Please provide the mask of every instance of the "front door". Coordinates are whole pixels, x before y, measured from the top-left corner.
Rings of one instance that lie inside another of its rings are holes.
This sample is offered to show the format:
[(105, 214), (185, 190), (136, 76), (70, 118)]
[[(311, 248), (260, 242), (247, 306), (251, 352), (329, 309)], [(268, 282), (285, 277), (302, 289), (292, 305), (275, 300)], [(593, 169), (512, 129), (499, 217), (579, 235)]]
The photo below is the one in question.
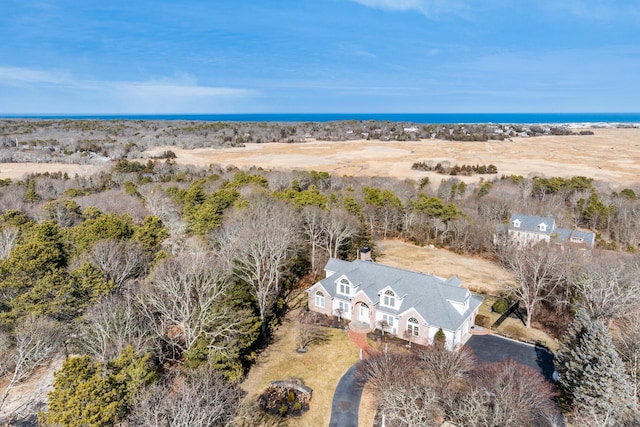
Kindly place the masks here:
[(360, 304), (359, 320), (362, 322), (369, 324), (370, 320), (370, 311), (367, 305), (365, 304)]

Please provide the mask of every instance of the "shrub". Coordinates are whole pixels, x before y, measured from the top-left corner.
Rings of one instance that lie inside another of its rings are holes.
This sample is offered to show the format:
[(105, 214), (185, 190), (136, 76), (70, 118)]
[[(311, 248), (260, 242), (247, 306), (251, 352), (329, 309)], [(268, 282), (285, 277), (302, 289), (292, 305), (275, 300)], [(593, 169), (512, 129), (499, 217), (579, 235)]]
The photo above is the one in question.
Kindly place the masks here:
[(434, 344), (440, 345), (444, 345), (446, 341), (446, 336), (442, 328), (439, 328), (435, 335), (434, 336)]
[(509, 301), (505, 298), (501, 298), (497, 300), (496, 300), (492, 306), (492, 311), (498, 313), (498, 314), (502, 314), (508, 309), (509, 305)]

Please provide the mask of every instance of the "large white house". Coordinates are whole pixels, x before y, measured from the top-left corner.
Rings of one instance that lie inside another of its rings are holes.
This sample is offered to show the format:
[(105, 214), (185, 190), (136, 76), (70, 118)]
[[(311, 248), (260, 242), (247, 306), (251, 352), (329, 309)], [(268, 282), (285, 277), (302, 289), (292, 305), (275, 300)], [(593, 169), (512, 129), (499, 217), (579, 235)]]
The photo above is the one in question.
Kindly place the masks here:
[(595, 244), (595, 233), (586, 231), (571, 229), (558, 228), (554, 219), (550, 217), (545, 217), (520, 214), (516, 213), (512, 215), (507, 227), (498, 227), (495, 239), (497, 244), (499, 240), (506, 240), (510, 242), (514, 242), (518, 246), (534, 244), (543, 241), (560, 244), (572, 244), (581, 245), (592, 250)]
[(437, 330), (442, 329), (446, 337), (447, 347), (451, 348), (461, 343), (473, 325), (483, 298), (472, 294), (467, 289), (462, 287), (459, 279), (454, 276), (448, 279), (387, 266), (369, 261), (359, 260), (349, 262), (331, 258), (325, 267), (326, 277), (315, 284), (308, 289), (309, 309), (318, 312), (368, 324), (373, 328), (384, 326), (385, 330), (397, 336), (423, 345), (432, 343)]

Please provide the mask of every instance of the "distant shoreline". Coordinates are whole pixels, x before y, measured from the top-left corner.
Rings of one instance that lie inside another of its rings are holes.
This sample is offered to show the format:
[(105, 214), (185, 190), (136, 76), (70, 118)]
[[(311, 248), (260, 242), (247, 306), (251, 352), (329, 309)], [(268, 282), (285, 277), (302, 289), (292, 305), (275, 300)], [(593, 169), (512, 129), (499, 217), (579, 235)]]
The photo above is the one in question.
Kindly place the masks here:
[(420, 124), (488, 124), (561, 125), (575, 127), (640, 127), (640, 113), (387, 113), (359, 113), (355, 114), (341, 113), (309, 113), (263, 114), (256, 114), (104, 114), (88, 115), (70, 114), (0, 114), (0, 120), (133, 120), (156, 121), (192, 121), (215, 122), (286, 122), (290, 123), (303, 122), (364, 121), (379, 121)]

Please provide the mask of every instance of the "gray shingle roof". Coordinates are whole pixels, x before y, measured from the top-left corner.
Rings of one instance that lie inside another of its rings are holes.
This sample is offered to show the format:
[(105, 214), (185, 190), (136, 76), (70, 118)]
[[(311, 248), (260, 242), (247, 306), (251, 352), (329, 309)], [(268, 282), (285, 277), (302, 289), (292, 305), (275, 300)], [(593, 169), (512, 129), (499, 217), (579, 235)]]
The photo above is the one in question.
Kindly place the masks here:
[[(547, 233), (551, 232), (556, 229), (555, 221), (553, 218), (519, 214), (513, 214), (510, 221), (509, 228), (511, 229), (525, 231), (536, 232), (540, 232), (539, 225), (543, 223), (546, 225), (546, 229)], [(520, 227), (516, 228), (513, 225), (516, 220), (520, 220)]]
[[(378, 310), (397, 315), (414, 307), (429, 325), (452, 331), (457, 330), (467, 318), (481, 303), (482, 297), (472, 298), (471, 293), (465, 288), (460, 287), (460, 280), (454, 276), (447, 280), (431, 275), (414, 272), (367, 261), (358, 260), (351, 262), (330, 259), (324, 269), (335, 273), (320, 282), (332, 298), (348, 300), (345, 296), (336, 294), (336, 281), (344, 275), (354, 286), (354, 295), (362, 291)], [(401, 306), (396, 310), (385, 307), (380, 307), (380, 292), (387, 287), (391, 288), (401, 300)], [(467, 310), (461, 315), (448, 301), (464, 304), (468, 299), (469, 303)]]
[[(511, 217), (508, 228), (509, 230), (529, 232), (543, 234), (555, 237), (556, 241), (559, 243), (567, 242), (584, 243), (593, 248), (595, 241), (595, 233), (571, 229), (557, 228), (554, 219), (549, 217), (543, 217), (531, 215), (527, 215), (514, 213)], [(546, 231), (541, 231), (538, 226), (542, 223), (546, 224)], [(520, 227), (514, 227), (514, 221), (520, 220)]]

